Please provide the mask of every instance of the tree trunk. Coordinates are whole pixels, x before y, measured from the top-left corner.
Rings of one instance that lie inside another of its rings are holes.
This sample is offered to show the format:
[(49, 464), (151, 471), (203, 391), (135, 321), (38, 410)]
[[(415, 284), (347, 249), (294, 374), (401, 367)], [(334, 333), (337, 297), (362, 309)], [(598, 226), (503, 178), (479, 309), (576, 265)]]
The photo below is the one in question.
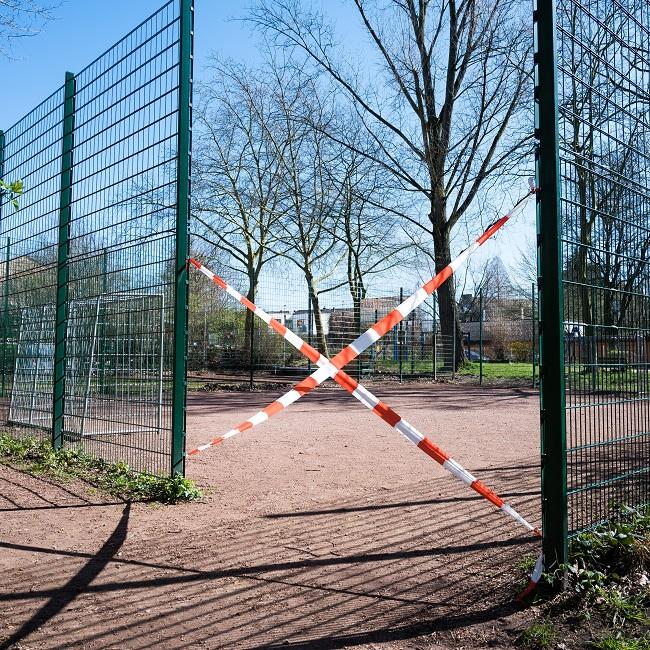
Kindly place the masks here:
[(311, 299), (313, 315), (316, 327), (317, 348), (324, 356), (329, 357), (329, 354), (322, 316), (320, 307), (319, 296), (312, 276), (307, 278), (310, 299)]
[[(464, 353), (462, 335), (458, 318), (455, 296), (455, 279), (453, 275), (437, 289), (440, 323), (440, 330), (443, 337), (444, 363), (445, 370), (457, 370), (464, 360)], [(446, 220), (446, 199), (434, 199), (431, 204), (431, 212), (432, 232), (435, 254), (435, 268), (437, 274), (451, 262), (450, 235)]]
[(591, 222), (587, 206), (588, 200), (594, 197), (587, 197), (587, 191), (585, 173), (578, 173), (578, 192), (580, 204), (579, 212), (580, 222), (580, 246), (577, 253), (577, 263), (580, 303), (580, 315), (585, 331), (586, 336), (593, 336), (592, 319), (592, 312), (591, 289), (588, 285), (591, 284), (588, 274), (589, 273), (587, 252), (591, 246)]
[[(242, 360), (246, 368), (251, 369), (254, 363), (254, 323), (255, 315), (247, 308), (245, 312), (244, 333), (244, 343), (242, 351)], [(249, 275), (249, 288), (246, 295), (247, 299), (254, 303), (256, 295), (257, 277)]]
[[(572, 351), (569, 360), (575, 363), (582, 362), (585, 366), (585, 370), (591, 374), (592, 391), (597, 389), (597, 335), (594, 325), (594, 317), (593, 290), (590, 284), (588, 258), (587, 252), (590, 248), (592, 243), (592, 221), (587, 207), (588, 202), (593, 204), (594, 195), (588, 196), (586, 172), (578, 171), (578, 193), (580, 205), (579, 211), (580, 225), (580, 245), (578, 249), (576, 262), (578, 276), (579, 316), (582, 322), (582, 335), (580, 348)], [(575, 346), (579, 345), (572, 339), (571, 345)], [(580, 162), (580, 158), (576, 155), (576, 161)], [(580, 170), (580, 164), (576, 167)]]
[[(363, 286), (363, 281), (351, 278), (348, 278), (348, 284), (353, 302), (353, 324), (354, 330), (350, 335), (350, 339), (355, 339), (362, 333), (361, 310), (361, 302), (365, 295), (365, 289)], [(357, 357), (356, 366), (356, 380), (361, 381), (362, 377), (363, 361), (364, 355), (367, 359), (368, 354), (362, 354)]]

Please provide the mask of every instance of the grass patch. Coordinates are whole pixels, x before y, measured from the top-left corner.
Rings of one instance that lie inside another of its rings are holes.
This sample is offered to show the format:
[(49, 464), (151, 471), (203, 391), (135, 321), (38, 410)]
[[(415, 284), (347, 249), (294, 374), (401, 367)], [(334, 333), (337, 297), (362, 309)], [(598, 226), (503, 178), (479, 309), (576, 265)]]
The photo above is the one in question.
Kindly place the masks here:
[[(515, 362), (510, 363), (483, 362), (483, 376), (485, 380), (495, 379), (532, 380), (532, 363)], [(433, 374), (433, 365), (431, 360), (416, 360), (412, 367), (410, 360), (405, 360), (402, 367), (403, 373), (406, 377), (412, 372), (419, 374)], [(397, 373), (399, 368), (398, 362), (391, 359), (377, 359), (374, 363), (374, 373)], [(455, 374), (460, 376), (473, 377), (479, 377), (480, 371), (480, 362), (465, 361)], [(450, 373), (449, 368), (445, 368), (442, 360), (438, 360), (437, 369), (441, 375)]]
[[(630, 620), (650, 625), (650, 620), (644, 612), (650, 605), (650, 508), (637, 509), (622, 507), (614, 520), (579, 535), (570, 542), (570, 564), (559, 570), (568, 574), (570, 589), (612, 613), (616, 625), (616, 615), (620, 616), (620, 623)], [(557, 574), (546, 578), (552, 583), (557, 578)]]
[[(399, 361), (391, 358), (376, 357), (373, 361), (363, 361), (363, 367), (370, 370), (371, 374), (383, 374), (381, 373), (396, 374), (399, 372)], [(413, 363), (409, 357), (402, 360), (402, 371), (403, 375), (408, 375), (412, 373), (419, 374), (433, 374), (434, 368), (433, 360), (429, 358), (420, 359), (420, 358), (415, 359)], [(442, 359), (438, 359), (436, 366), (438, 372), (446, 372), (444, 369), (444, 364)], [(350, 364), (350, 368), (355, 368), (354, 362)]]
[[(553, 572), (545, 574), (538, 593), (532, 600), (545, 622), (552, 625), (569, 648), (592, 648), (598, 650), (650, 650), (650, 507), (638, 508), (620, 507), (612, 521), (576, 536), (570, 541), (569, 552), (570, 562)], [(543, 648), (547, 637), (541, 624), (534, 624), (519, 637), (523, 645), (529, 648)], [(527, 569), (530, 563), (525, 557), (519, 569)]]
[(173, 477), (162, 477), (146, 473), (134, 472), (125, 462), (109, 463), (90, 456), (78, 448), (66, 448), (55, 451), (49, 442), (31, 437), (16, 439), (5, 433), (0, 433), (0, 462), (11, 463), (35, 475), (46, 475), (61, 479), (79, 478), (112, 495), (128, 500), (155, 501), (168, 504), (196, 500), (204, 496), (192, 480), (177, 475)]
[[(650, 601), (650, 508), (636, 509), (623, 507), (613, 521), (581, 534), (572, 540), (570, 546), (570, 564), (560, 570), (567, 573), (570, 589), (580, 597), (586, 608), (596, 610), (613, 628), (621, 628), (627, 625), (642, 630), (650, 625), (649, 609)], [(551, 584), (555, 578), (550, 577)]]
[(632, 366), (610, 366), (604, 365), (593, 368), (579, 364), (575, 364), (565, 369), (565, 378), (568, 386), (578, 388), (586, 388), (593, 391), (612, 392), (647, 393), (650, 382), (650, 376), (646, 369), (639, 369)]
[(593, 650), (650, 650), (650, 636), (645, 636), (644, 638), (634, 639), (630, 639), (620, 635), (611, 635), (611, 634), (599, 640), (592, 642), (590, 646)]
[(520, 638), (521, 645), (529, 650), (545, 650), (553, 646), (557, 636), (554, 626), (548, 621), (534, 622), (529, 628), (524, 631)]
[[(532, 372), (533, 368), (532, 363), (515, 362), (511, 363), (489, 363), (483, 362), (483, 377), (486, 379), (523, 379), (532, 380)], [(459, 374), (463, 376), (479, 376), (480, 372), (480, 364), (477, 362), (469, 362), (467, 360), (459, 370)]]

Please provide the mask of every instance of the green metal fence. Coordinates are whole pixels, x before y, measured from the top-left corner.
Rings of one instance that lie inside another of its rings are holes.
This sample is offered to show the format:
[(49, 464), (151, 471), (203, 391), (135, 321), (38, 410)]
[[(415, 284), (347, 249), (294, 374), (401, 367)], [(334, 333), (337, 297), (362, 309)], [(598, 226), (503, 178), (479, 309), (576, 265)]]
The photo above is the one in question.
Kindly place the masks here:
[(193, 0), (171, 0), (78, 74), (67, 73), (62, 87), (5, 133), (0, 141), (3, 178), (24, 180), (25, 192), (16, 211), (6, 202), (0, 206), (1, 292), (2, 299), (1, 418), (18, 432), (36, 430), (52, 439), (55, 447), (72, 443), (105, 460), (127, 462), (133, 469), (159, 473), (182, 472), (184, 455), (187, 309), (187, 269)]
[[(308, 372), (312, 364), (264, 324), (254, 323), (251, 331), (245, 308), (197, 274), (192, 281), (189, 317), (189, 380), (194, 387), (202, 383), (265, 383), (288, 379)], [(330, 354), (335, 354), (400, 303), (400, 296), (409, 295), (418, 288), (416, 283), (403, 287), (389, 277), (372, 278), (355, 300), (347, 283), (329, 279), (318, 285), (318, 315), (311, 299), (306, 282), (292, 270), (290, 263), (274, 262), (273, 275), (265, 276), (255, 289), (255, 302), (313, 346), (319, 343), (319, 330)], [(485, 360), (485, 378), (502, 383), (505, 377), (518, 384), (535, 382), (536, 372), (534, 361), (536, 326), (533, 316), (535, 298), (528, 292), (513, 288), (484, 292), (482, 302), (479, 294), (464, 293), (458, 305), (465, 358), (473, 362), (460, 370), (463, 381), (480, 380), (479, 360)], [(358, 358), (350, 372), (367, 380), (441, 379), (457, 377), (453, 341), (440, 333), (436, 294)], [(214, 270), (246, 296), (249, 285), (247, 279), (219, 260), (212, 263), (198, 255)]]
[(539, 1), (536, 16), (538, 56), (537, 74), (540, 204), (539, 210), (542, 344), (542, 420), (544, 519), (547, 555), (565, 560), (567, 536), (616, 516), (623, 505), (636, 506), (650, 502), (650, 139), (650, 4), (639, 0), (560, 0), (556, 3)]

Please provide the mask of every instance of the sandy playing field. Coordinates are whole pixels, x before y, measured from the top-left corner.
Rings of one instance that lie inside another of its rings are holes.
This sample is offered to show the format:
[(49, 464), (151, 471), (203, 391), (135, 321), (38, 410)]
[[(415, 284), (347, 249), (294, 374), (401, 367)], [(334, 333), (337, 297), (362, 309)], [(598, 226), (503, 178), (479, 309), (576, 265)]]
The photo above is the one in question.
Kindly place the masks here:
[[(524, 530), (463, 485), (337, 387), (322, 388), (268, 422), (188, 461), (187, 472), (208, 493), (204, 502), (175, 506), (131, 505), (102, 497), (80, 482), (60, 484), (0, 465), (0, 647), (41, 648), (251, 648), (280, 646), (294, 648), (449, 648), (512, 647), (517, 617), (511, 584), (521, 557), (538, 553), (538, 546)], [(447, 385), (377, 384), (375, 392), (539, 526), (539, 423), (537, 394), (530, 390)], [(276, 397), (277, 393), (214, 393), (189, 394), (188, 449), (230, 428)]]

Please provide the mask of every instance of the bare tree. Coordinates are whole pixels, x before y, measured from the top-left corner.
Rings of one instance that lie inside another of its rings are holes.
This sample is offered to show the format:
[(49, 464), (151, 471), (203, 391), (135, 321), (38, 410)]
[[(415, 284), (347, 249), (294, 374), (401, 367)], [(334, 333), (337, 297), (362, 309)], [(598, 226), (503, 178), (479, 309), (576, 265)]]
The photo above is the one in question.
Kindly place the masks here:
[(274, 253), (292, 261), (302, 272), (306, 281), (313, 311), (318, 349), (328, 356), (328, 348), (320, 301), (320, 284), (334, 274), (343, 258), (337, 232), (340, 223), (339, 202), (342, 188), (333, 183), (328, 170), (333, 166), (336, 151), (320, 129), (313, 128), (313, 124), (324, 126), (331, 117), (332, 106), (328, 98), (321, 95), (315, 80), (300, 69), (274, 63), (267, 71), (273, 74), (276, 117), (268, 132), (281, 162), (280, 187), (283, 218), (275, 221), (276, 243), (273, 248)]
[[(44, 23), (53, 18), (52, 11), (59, 3), (39, 3), (34, 0), (0, 0), (0, 56), (11, 58), (11, 45), (14, 40), (39, 33)], [(0, 202), (6, 197), (11, 202), (14, 208), (18, 210), (18, 197), (23, 191), (22, 182), (18, 180), (6, 181), (0, 178)]]
[(369, 282), (374, 275), (381, 275), (402, 261), (400, 255), (410, 242), (402, 240), (398, 216), (399, 208), (396, 204), (390, 174), (380, 165), (358, 151), (369, 151), (373, 144), (366, 141), (368, 137), (355, 115), (344, 112), (339, 117), (339, 123), (335, 129), (344, 144), (338, 144), (339, 152), (328, 171), (334, 185), (340, 187), (339, 218), (334, 234), (345, 252), (345, 267), (347, 283), (353, 302), (356, 319), (360, 319), (361, 300), (366, 297)]
[(595, 180), (599, 218), (594, 227), (595, 246), (590, 249), (588, 255), (589, 283), (603, 287), (598, 305), (592, 305), (592, 318), (597, 319), (604, 325), (617, 327), (646, 327), (648, 322), (647, 310), (645, 306), (650, 260), (650, 231), (648, 224), (650, 213), (650, 203), (640, 189), (648, 183), (643, 152), (647, 147), (642, 138), (637, 138), (632, 145), (622, 153), (618, 151), (610, 152), (603, 159), (609, 169), (616, 173), (613, 179), (609, 175), (598, 176)]
[[(501, 0), (353, 0), (362, 24), (383, 67), (384, 76), (382, 85), (363, 84), (350, 66), (340, 61), (332, 31), (321, 14), (305, 9), (298, 0), (259, 0), (249, 18), (275, 42), (304, 52), (349, 96), (376, 148), (369, 152), (361, 151), (391, 172), (404, 191), (418, 193), (426, 203), (427, 222), (412, 216), (405, 217), (412, 228), (425, 229), (434, 242), (436, 271), (442, 270), (450, 261), (452, 231), (461, 219), (470, 215), (478, 194), (501, 177), (519, 172), (522, 161), (529, 156), (532, 133), (529, 105), (531, 40), (527, 22), (518, 15), (518, 4)], [(454, 337), (458, 353), (455, 358), (462, 360), (462, 341), (456, 310), (454, 282), (448, 282), (438, 290), (442, 333)]]
[(518, 247), (514, 264), (514, 280), (521, 294), (530, 291), (531, 285), (537, 285), (538, 276), (537, 261), (537, 243), (533, 237), (528, 236), (524, 240), (522, 244)]
[[(648, 111), (648, 102), (627, 82), (642, 75), (643, 55), (638, 51), (633, 58), (620, 56), (621, 46), (629, 36), (625, 20), (619, 20), (623, 8), (617, 4), (603, 4), (597, 21), (579, 5), (569, 3), (558, 16), (562, 28), (574, 35), (560, 51), (559, 63), (567, 80), (563, 86), (560, 104), (560, 123), (566, 159), (570, 166), (563, 189), (565, 203), (572, 206), (571, 218), (566, 219), (566, 238), (570, 244), (565, 260), (567, 279), (571, 281), (565, 290), (569, 307), (573, 310), (567, 317), (585, 323), (585, 336), (594, 336), (593, 324), (597, 323), (595, 282), (615, 291), (633, 285), (646, 265), (648, 243), (646, 235), (633, 236), (629, 227), (630, 219), (638, 224), (638, 190), (632, 188), (644, 186), (643, 164), (636, 153), (647, 146), (648, 130), (642, 115)], [(608, 320), (614, 322), (617, 317), (612, 316), (611, 291), (606, 291), (603, 306)], [(632, 13), (639, 0), (629, 0), (625, 4)], [(620, 101), (608, 100), (615, 90)], [(635, 258), (636, 265), (630, 265), (626, 259)]]
[[(281, 175), (284, 171), (282, 157), (285, 146), (282, 142), (276, 147), (276, 142), (269, 137), (276, 111), (273, 88), (264, 77), (264, 73), (256, 73), (240, 65), (213, 61), (214, 78), (200, 88), (197, 115), (197, 142), (193, 159), (194, 167), (193, 234), (227, 253), (231, 268), (245, 273), (248, 285), (245, 296), (254, 303), (262, 269), (276, 255), (270, 250), (276, 239), (277, 222), (283, 216), (280, 207)], [(244, 349), (249, 349), (252, 313), (246, 311)]]
[(577, 277), (577, 292), (580, 311), (579, 318), (584, 324), (591, 324), (593, 308), (592, 293), (588, 285), (589, 253), (592, 243), (594, 226), (598, 217), (598, 196), (596, 190), (594, 173), (598, 165), (594, 159), (600, 154), (596, 150), (599, 132), (610, 118), (611, 107), (598, 101), (598, 97), (607, 91), (607, 81), (600, 73), (601, 57), (610, 45), (613, 34), (607, 29), (592, 31), (589, 17), (583, 14), (582, 8), (572, 3), (561, 12), (560, 21), (571, 29), (573, 34), (584, 34), (597, 56), (591, 56), (590, 50), (570, 38), (570, 44), (560, 52), (560, 64), (569, 74), (570, 80), (565, 89), (560, 106), (561, 120), (564, 130), (565, 143), (575, 170), (575, 181), (567, 184), (564, 195), (577, 206), (577, 218), (570, 221), (567, 236), (577, 243), (575, 254), (568, 264)]
[(609, 218), (604, 220), (600, 232), (599, 242), (602, 246), (593, 250), (593, 265), (595, 278), (605, 290), (602, 294), (600, 319), (603, 325), (619, 327), (647, 327), (649, 321), (645, 304), (645, 294), (648, 282), (648, 270), (650, 263), (650, 232), (646, 225), (650, 216), (647, 211), (639, 215), (634, 215), (634, 209), (620, 203), (616, 205), (622, 215), (641, 217), (637, 223), (638, 227), (630, 226), (631, 222), (623, 218)]

